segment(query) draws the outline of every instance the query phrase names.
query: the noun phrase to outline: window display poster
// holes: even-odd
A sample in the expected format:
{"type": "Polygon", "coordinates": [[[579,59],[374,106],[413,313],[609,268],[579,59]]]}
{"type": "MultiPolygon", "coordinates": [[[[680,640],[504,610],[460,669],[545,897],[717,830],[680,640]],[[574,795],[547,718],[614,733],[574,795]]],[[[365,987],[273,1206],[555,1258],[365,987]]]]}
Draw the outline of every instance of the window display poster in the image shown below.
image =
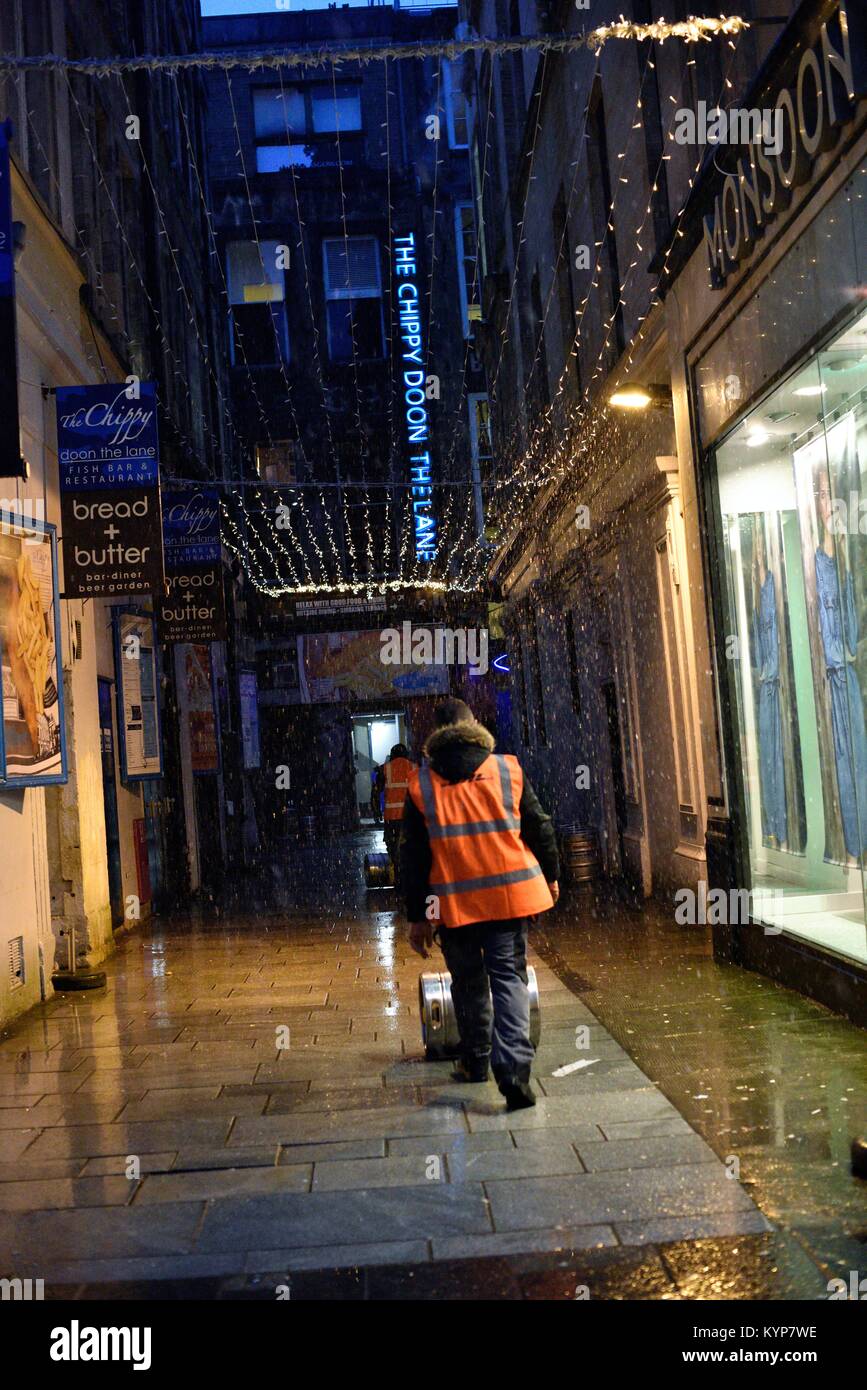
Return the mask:
{"type": "Polygon", "coordinates": [[[211,773],[219,771],[219,750],[210,647],[206,644],[189,644],[184,649],[184,671],[186,690],[186,710],[188,722],[192,769],[194,773],[211,773]]]}
{"type": "Polygon", "coordinates": [[[165,643],[209,642],[224,640],[227,630],[223,585],[219,498],[215,488],[173,490],[163,494],[163,529],[166,571],[167,595],[157,602],[157,616],[160,639],[165,643]]]}
{"type": "Polygon", "coordinates": [[[2,720],[0,724],[0,780],[4,785],[35,786],[67,781],[60,638],[56,543],[54,527],[7,512],[0,512],[0,663],[2,698],[2,720]]]}
{"type": "Polygon", "coordinates": [[[807,838],[798,711],[793,666],[789,592],[786,569],[784,525],[795,521],[794,512],[741,513],[738,518],[739,545],[752,686],[751,723],[757,766],[762,840],[765,847],[798,854],[804,851],[807,838]]]}
{"type": "Polygon", "coordinates": [[[160,777],[163,772],[158,707],[158,678],[156,662],[155,625],[152,616],[123,611],[116,618],[116,662],[118,686],[118,718],[120,730],[122,780],[131,782],[160,777]]]}
{"type": "Polygon", "coordinates": [[[258,769],[261,764],[258,705],[258,689],[256,672],[242,670],[239,674],[239,689],[242,736],[243,764],[245,770],[258,769]]]}
{"type": "Polygon", "coordinates": [[[864,579],[867,562],[867,540],[858,527],[862,493],[859,455],[865,444],[864,423],[851,412],[794,454],[809,637],[816,707],[825,820],[825,861],[851,866],[861,863],[867,844],[867,732],[865,728],[864,693],[867,688],[867,590],[864,579]]]}
{"type": "Polygon", "coordinates": [[[151,383],[105,383],[100,385],[57,387],[56,397],[65,597],[90,597],[142,593],[162,594],[164,584],[162,532],[159,483],[159,450],[155,385],[151,383]]]}

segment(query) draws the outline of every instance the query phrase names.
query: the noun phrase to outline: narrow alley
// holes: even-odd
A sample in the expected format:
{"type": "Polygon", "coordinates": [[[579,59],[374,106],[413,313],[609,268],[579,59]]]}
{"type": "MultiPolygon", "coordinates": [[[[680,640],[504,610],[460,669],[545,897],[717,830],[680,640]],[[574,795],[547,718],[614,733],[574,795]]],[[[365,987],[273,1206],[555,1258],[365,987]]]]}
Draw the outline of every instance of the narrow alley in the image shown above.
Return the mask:
{"type": "Polygon", "coordinates": [[[864,1249],[864,1198],[847,1164],[848,1137],[866,1121],[867,1046],[860,1031],[769,982],[714,965],[704,932],[661,930],[653,915],[590,899],[562,908],[533,942],[543,1021],[533,1080],[541,1097],[535,1109],[508,1116],[493,1085],[465,1088],[451,1079],[451,1063],[424,1060],[418,1008],[418,962],[388,893],[381,908],[360,880],[360,851],[376,841],[370,832],[344,845],[340,917],[326,909],[335,885],[313,849],[257,908],[159,920],[125,939],[107,966],[106,990],[66,994],[32,1013],[0,1041],[0,1244],[23,1277],[42,1277],[55,1297],[264,1298],[285,1284],[294,1298],[576,1298],[711,1298],[820,1299],[864,1249]],[[303,908],[276,907],[304,884],[303,908]],[[725,1169],[731,1154],[741,1157],[740,1182],[725,1169]]]}

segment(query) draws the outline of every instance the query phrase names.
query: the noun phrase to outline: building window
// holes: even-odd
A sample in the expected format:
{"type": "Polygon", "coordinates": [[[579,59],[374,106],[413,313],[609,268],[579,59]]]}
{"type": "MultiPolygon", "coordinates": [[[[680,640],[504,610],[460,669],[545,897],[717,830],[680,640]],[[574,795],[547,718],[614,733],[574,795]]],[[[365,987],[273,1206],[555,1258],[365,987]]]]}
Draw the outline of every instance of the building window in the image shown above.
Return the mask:
{"type": "Polygon", "coordinates": [[[719,663],[732,705],[732,756],[739,759],[743,810],[739,820],[750,871],[752,917],[841,955],[866,963],[865,898],[867,891],[867,539],[864,520],[867,492],[867,312],[863,314],[752,409],[714,450],[724,564],[719,663]]]}
{"type": "Polygon", "coordinates": [[[258,173],[274,173],[293,166],[326,167],[337,163],[336,135],[341,137],[341,160],[353,162],[352,139],[344,150],[343,136],[351,137],[362,132],[361,89],[357,85],[345,83],[321,83],[295,87],[262,86],[253,89],[253,113],[256,143],[256,165],[258,173]]]}
{"type": "Polygon", "coordinates": [[[474,210],[472,202],[461,202],[455,207],[456,251],[458,266],[458,278],[464,337],[469,337],[470,323],[481,319],[480,288],[477,272],[477,259],[478,251],[474,210]]]}
{"type": "Polygon", "coordinates": [[[540,652],[538,614],[533,613],[532,627],[528,627],[528,638],[533,690],[534,720],[537,744],[547,745],[547,728],[540,652]]]}
{"type": "Polygon", "coordinates": [[[235,241],[227,245],[227,279],[232,327],[231,358],[233,365],[264,365],[288,360],[289,353],[286,317],[284,271],[280,268],[281,244],[273,241],[235,241]]]}
{"type": "Polygon", "coordinates": [[[478,537],[486,537],[485,514],[485,499],[494,484],[494,467],[490,405],[487,393],[469,393],[467,398],[468,404],[471,459],[471,471],[476,517],[476,533],[478,537]]]}
{"type": "Polygon", "coordinates": [[[384,354],[384,332],[379,242],[374,236],[326,239],[323,243],[324,275],[328,347],[331,360],[335,362],[381,358],[384,354]]]}
{"type": "Polygon", "coordinates": [[[470,127],[468,102],[461,86],[459,73],[453,67],[450,61],[444,59],[442,65],[443,86],[446,112],[448,141],[450,149],[467,149],[469,145],[469,135],[470,127]]]}

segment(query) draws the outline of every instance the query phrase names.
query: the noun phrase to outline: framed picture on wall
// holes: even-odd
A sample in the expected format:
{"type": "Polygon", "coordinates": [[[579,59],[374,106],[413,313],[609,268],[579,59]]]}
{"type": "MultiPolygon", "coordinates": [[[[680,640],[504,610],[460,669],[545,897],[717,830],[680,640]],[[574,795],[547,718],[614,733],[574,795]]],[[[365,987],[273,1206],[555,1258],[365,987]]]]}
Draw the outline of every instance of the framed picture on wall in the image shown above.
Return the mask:
{"type": "Polygon", "coordinates": [[[159,714],[159,681],[156,660],[155,621],[151,615],[132,611],[120,611],[115,616],[115,659],[117,678],[118,723],[120,736],[122,782],[131,783],[161,777],[163,772],[159,714]]]}
{"type": "Polygon", "coordinates": [[[56,534],[54,526],[13,512],[0,511],[0,690],[2,694],[2,718],[0,722],[0,784],[3,788],[37,786],[65,783],[68,779],[63,692],[56,534]]]}

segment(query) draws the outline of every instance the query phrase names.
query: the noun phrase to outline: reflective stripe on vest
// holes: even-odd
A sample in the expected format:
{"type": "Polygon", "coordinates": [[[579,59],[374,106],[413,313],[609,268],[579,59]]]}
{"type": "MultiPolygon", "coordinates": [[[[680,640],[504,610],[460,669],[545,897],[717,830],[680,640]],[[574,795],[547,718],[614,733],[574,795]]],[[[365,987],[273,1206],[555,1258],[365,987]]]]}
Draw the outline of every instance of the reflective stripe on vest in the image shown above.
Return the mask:
{"type": "Polygon", "coordinates": [[[409,774],[413,769],[413,765],[408,758],[400,757],[385,763],[385,798],[384,811],[386,819],[398,819],[402,818],[406,794],[409,784],[409,774]]]}
{"type": "Polygon", "coordinates": [[[430,839],[457,837],[469,834],[479,834],[520,829],[520,818],[515,816],[511,780],[508,767],[502,755],[494,755],[499,769],[501,791],[507,816],[499,819],[467,822],[449,825],[441,825],[438,819],[430,772],[427,766],[420,769],[419,778],[430,839]]]}
{"type": "Polygon", "coordinates": [[[489,754],[472,777],[452,784],[425,765],[410,777],[409,797],[424,816],[430,841],[432,861],[428,891],[440,899],[439,918],[447,927],[458,927],[475,922],[513,919],[547,910],[553,903],[540,866],[520,835],[520,815],[516,804],[520,797],[523,776],[515,757],[489,754]]]}

